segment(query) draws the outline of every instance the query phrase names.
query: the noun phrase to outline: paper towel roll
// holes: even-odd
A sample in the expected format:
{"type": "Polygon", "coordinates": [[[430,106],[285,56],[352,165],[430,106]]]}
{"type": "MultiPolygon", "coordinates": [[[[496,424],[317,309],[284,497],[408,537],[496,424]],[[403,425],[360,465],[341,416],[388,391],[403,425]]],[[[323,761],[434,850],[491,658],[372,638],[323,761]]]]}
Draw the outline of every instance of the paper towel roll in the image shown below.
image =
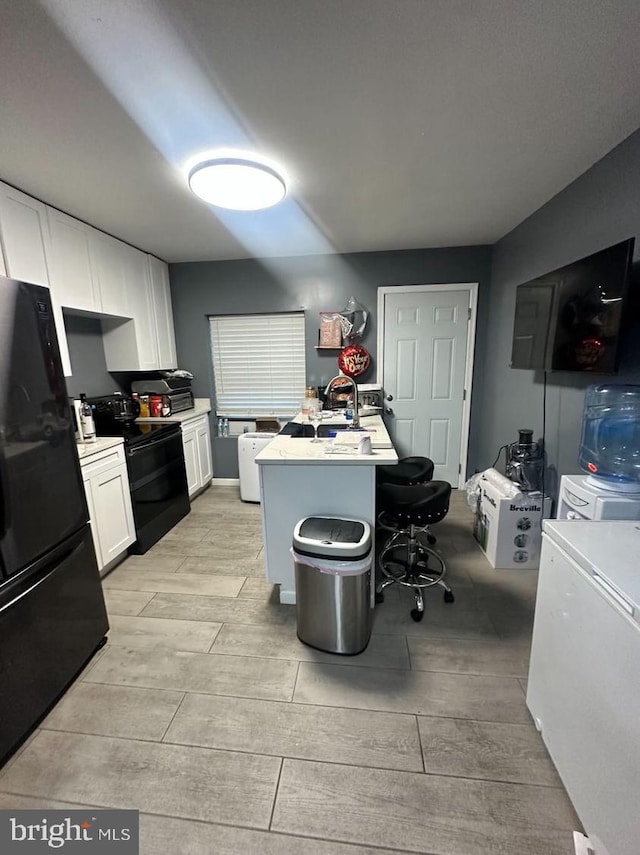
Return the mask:
{"type": "Polygon", "coordinates": [[[524,495],[515,483],[508,479],[494,468],[489,468],[482,473],[483,479],[489,482],[494,487],[503,494],[504,498],[510,498],[515,501],[519,501],[523,499],[524,495]]]}

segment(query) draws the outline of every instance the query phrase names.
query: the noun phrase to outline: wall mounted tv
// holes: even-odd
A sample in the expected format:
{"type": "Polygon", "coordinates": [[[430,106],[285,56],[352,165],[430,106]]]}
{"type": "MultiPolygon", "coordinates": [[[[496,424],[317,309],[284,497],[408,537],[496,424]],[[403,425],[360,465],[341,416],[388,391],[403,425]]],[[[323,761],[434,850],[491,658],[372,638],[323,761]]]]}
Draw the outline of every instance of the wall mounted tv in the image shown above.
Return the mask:
{"type": "Polygon", "coordinates": [[[523,284],[517,287],[511,368],[616,374],[618,366],[618,345],[625,307],[630,269],[635,239],[631,238],[523,284]]]}

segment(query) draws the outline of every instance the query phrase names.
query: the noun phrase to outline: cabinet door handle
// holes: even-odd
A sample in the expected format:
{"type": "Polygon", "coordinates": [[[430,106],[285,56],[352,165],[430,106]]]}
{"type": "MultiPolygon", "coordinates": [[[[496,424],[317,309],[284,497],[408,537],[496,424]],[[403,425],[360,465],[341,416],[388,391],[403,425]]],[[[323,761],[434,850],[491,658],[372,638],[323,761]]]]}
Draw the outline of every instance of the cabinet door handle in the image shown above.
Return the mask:
{"type": "Polygon", "coordinates": [[[634,612],[634,607],[601,576],[596,572],[594,570],[592,575],[595,582],[604,589],[611,598],[626,611],[629,615],[633,616],[634,612]]]}

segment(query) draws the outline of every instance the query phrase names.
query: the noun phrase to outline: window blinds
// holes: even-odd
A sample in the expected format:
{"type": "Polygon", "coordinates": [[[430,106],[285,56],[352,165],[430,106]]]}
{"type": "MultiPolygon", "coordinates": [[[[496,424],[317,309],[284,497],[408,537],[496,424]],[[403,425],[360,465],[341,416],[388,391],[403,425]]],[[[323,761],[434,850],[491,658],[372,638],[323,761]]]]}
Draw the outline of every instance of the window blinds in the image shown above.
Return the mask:
{"type": "Polygon", "coordinates": [[[306,383],[304,313],[290,313],[210,317],[210,334],[216,393],[216,414],[229,417],[249,417],[257,415],[291,416],[298,412],[306,383]]]}

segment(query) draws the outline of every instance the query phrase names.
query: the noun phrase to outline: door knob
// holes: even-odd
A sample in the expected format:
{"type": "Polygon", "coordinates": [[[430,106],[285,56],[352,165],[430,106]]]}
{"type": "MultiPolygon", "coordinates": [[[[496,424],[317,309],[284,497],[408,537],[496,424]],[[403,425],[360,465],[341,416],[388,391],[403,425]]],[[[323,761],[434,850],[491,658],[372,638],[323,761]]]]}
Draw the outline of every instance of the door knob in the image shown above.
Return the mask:
{"type": "Polygon", "coordinates": [[[390,394],[386,396],[386,398],[389,402],[393,401],[393,395],[390,394]]]}
{"type": "Polygon", "coordinates": [[[393,411],[391,408],[387,407],[386,409],[385,407],[385,414],[393,415],[393,411]]]}

